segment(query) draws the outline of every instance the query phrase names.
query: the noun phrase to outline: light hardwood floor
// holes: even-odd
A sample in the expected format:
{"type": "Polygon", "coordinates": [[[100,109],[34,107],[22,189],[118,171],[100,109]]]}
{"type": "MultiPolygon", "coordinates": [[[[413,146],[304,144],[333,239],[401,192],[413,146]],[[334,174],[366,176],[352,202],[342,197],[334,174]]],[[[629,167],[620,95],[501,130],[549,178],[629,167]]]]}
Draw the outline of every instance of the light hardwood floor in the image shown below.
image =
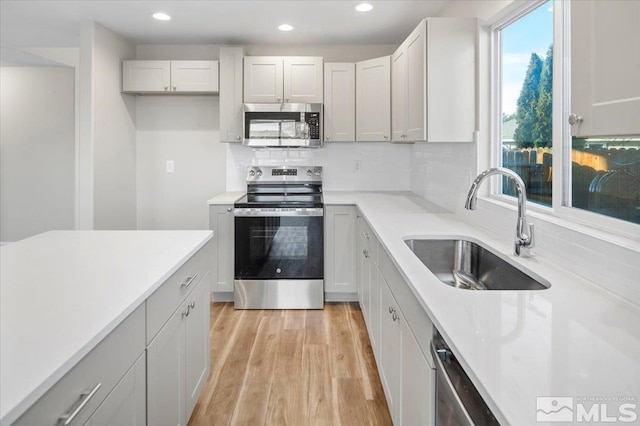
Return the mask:
{"type": "Polygon", "coordinates": [[[392,425],[372,350],[360,308],[356,303],[325,303],[325,310],[234,310],[233,303],[213,303],[211,307],[211,374],[189,423],[190,426],[229,425],[392,425]]]}

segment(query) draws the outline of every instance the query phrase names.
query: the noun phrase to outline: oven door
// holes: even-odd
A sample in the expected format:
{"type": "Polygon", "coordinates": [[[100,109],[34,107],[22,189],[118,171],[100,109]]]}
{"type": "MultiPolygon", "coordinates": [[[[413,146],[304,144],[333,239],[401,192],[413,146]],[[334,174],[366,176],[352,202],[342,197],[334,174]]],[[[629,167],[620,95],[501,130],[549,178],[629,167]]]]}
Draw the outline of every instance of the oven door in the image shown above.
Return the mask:
{"type": "Polygon", "coordinates": [[[323,208],[273,209],[249,209],[235,209],[235,280],[322,280],[324,271],[323,208]]]}

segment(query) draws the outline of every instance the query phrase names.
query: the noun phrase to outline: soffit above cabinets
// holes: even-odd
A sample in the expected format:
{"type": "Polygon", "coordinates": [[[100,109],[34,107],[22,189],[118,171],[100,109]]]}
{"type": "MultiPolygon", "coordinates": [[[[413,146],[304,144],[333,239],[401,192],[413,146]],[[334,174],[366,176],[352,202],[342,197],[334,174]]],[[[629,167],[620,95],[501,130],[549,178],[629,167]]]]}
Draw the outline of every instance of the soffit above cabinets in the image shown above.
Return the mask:
{"type": "Polygon", "coordinates": [[[359,2],[348,0],[259,0],[161,1],[156,0],[70,1],[37,1],[3,0],[0,4],[0,37],[4,46],[78,47],[80,38],[80,23],[84,20],[93,20],[137,44],[224,44],[241,45],[264,44],[323,44],[400,44],[423,17],[438,15],[451,0],[382,0],[370,1],[375,6],[372,11],[363,13],[353,10],[359,2]],[[159,10],[172,16],[171,21],[162,22],[152,19],[151,15],[159,10]],[[294,30],[285,33],[276,29],[282,22],[294,25],[294,30]]]}

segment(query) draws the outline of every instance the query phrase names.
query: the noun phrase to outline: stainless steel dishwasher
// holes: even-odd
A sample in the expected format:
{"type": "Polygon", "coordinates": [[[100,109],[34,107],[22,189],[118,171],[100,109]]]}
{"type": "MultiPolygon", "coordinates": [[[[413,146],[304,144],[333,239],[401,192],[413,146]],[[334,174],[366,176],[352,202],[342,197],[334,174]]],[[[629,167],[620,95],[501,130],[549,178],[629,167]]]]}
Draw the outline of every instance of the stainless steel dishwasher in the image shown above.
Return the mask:
{"type": "Polygon", "coordinates": [[[431,347],[432,354],[436,365],[436,426],[500,425],[469,378],[460,365],[439,332],[435,329],[431,347]]]}

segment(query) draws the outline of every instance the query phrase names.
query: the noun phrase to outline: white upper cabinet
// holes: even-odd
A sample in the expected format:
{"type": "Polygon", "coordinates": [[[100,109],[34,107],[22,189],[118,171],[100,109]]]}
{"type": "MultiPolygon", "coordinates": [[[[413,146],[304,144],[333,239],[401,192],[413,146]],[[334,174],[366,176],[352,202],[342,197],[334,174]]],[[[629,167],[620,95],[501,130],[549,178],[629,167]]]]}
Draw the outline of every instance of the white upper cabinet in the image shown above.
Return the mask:
{"type": "Polygon", "coordinates": [[[219,80],[220,82],[220,92],[219,96],[220,108],[220,142],[242,142],[243,122],[243,66],[244,48],[220,48],[219,64],[220,70],[219,80]]]}
{"type": "Polygon", "coordinates": [[[356,63],[356,141],[389,141],[391,124],[391,56],[382,57],[356,63]]]}
{"type": "Polygon", "coordinates": [[[355,63],[324,63],[324,129],[325,141],[355,141],[355,63]]]}
{"type": "Polygon", "coordinates": [[[434,141],[432,142],[471,142],[476,128],[476,57],[477,23],[476,19],[460,18],[428,18],[420,23],[392,56],[392,120],[393,142],[434,141]]]}
{"type": "Polygon", "coordinates": [[[210,94],[218,92],[218,61],[167,61],[145,60],[123,61],[122,70],[123,74],[122,83],[123,92],[138,93],[151,93],[155,94],[166,93],[193,93],[210,94]]]}
{"type": "Polygon", "coordinates": [[[199,93],[214,92],[218,92],[219,80],[219,76],[218,61],[203,61],[189,60],[187,61],[171,61],[171,80],[172,90],[176,92],[194,92],[199,93]]]}
{"type": "Polygon", "coordinates": [[[244,57],[244,99],[245,103],[279,103],[283,101],[283,62],[282,57],[244,57]]]}
{"type": "Polygon", "coordinates": [[[283,83],[284,89],[284,102],[289,103],[323,103],[323,57],[283,57],[284,79],[283,83]]]}
{"type": "Polygon", "coordinates": [[[123,92],[169,92],[171,88],[171,61],[141,60],[133,60],[131,61],[123,61],[123,92]]]}
{"type": "Polygon", "coordinates": [[[572,126],[572,135],[583,137],[606,136],[640,135],[640,38],[637,34],[640,17],[640,1],[575,1],[570,4],[571,14],[571,112],[583,119],[572,126]]]}
{"type": "Polygon", "coordinates": [[[323,103],[323,59],[319,57],[244,57],[244,103],[323,103]]]}

